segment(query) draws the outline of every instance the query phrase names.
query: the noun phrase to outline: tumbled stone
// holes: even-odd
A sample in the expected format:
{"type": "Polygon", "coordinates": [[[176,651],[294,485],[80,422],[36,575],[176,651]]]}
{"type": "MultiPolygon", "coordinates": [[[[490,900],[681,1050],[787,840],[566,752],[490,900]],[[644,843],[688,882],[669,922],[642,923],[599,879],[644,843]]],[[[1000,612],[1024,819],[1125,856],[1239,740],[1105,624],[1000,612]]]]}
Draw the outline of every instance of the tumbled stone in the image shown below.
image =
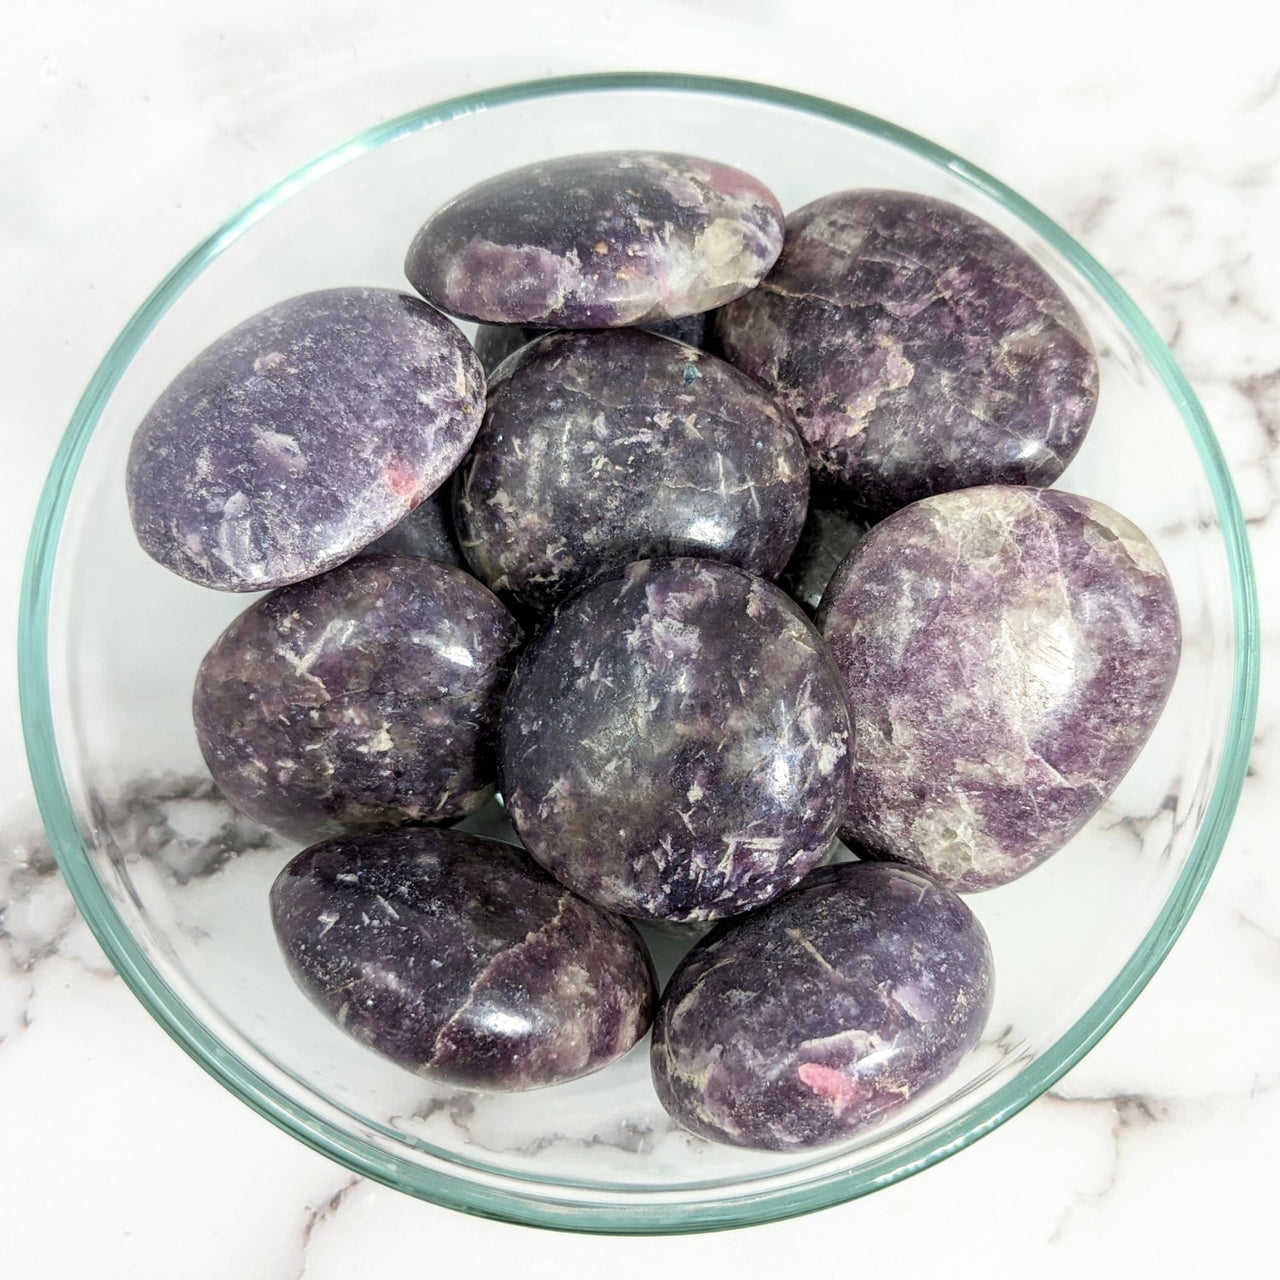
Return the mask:
{"type": "MultiPolygon", "coordinates": [[[[472,342],[486,374],[492,374],[504,359],[532,341],[547,334],[548,330],[514,325],[480,325],[472,342]]],[[[663,321],[642,324],[635,327],[694,346],[714,354],[719,353],[714,330],[714,313],[708,312],[663,321]]]]}
{"type": "Polygon", "coordinates": [[[500,737],[502,793],[517,831],[536,860],[586,899],[630,917],[689,921],[714,919],[756,907],[790,887],[823,858],[848,799],[848,718],[838,675],[813,626],[781,591],[737,567],[698,558],[634,563],[619,579],[597,585],[563,604],[527,649],[507,694],[500,737]]]}
{"type": "Polygon", "coordinates": [[[381,554],[423,558],[464,568],[465,562],[458,547],[452,521],[449,486],[445,485],[429,496],[387,532],[364,549],[362,554],[381,554]]]}
{"type": "Polygon", "coordinates": [[[772,1150],[806,1149],[851,1137],[888,1116],[951,1073],[982,1035],[992,998],[992,959],[985,931],[961,899],[913,871],[885,865],[845,864],[818,869],[796,890],[744,918],[721,922],[690,953],[666,987],[655,1023],[650,1056],[654,1083],[663,1106],[681,1124],[706,1138],[739,1146],[772,1150]]]}
{"type": "Polygon", "coordinates": [[[960,891],[991,888],[1026,873],[1065,844],[1101,806],[1131,765],[1159,718],[1179,665],[1180,627],[1172,585],[1158,554],[1143,533],[1120,514],[1094,500],[1056,491],[994,485],[936,496],[898,511],[873,528],[831,579],[817,620],[846,681],[858,750],[844,836],[862,854],[910,863],[960,891]]]}
{"type": "Polygon", "coordinates": [[[816,612],[826,587],[838,567],[868,529],[868,523],[822,494],[812,494],[805,522],[794,551],[776,581],[812,617],[816,612]]]}
{"type": "Polygon", "coordinates": [[[851,502],[880,515],[931,494],[990,483],[1048,485],[1060,475],[1081,444],[1096,405],[1099,372],[1084,323],[1049,274],[1002,232],[967,211],[937,199],[902,192],[853,190],[820,198],[789,216],[783,255],[760,288],[721,311],[717,328],[727,358],[769,388],[796,420],[817,479],[844,487],[851,502]]]}
{"type": "Polygon", "coordinates": [[[406,259],[406,276],[425,298],[452,314],[483,322],[561,328],[616,327],[710,311],[755,286],[776,259],[782,243],[783,216],[774,195],[756,179],[729,166],[691,156],[635,151],[614,151],[572,156],[536,163],[498,175],[460,194],[432,215],[415,236],[406,259]]]}
{"type": "Polygon", "coordinates": [[[804,523],[809,477],[802,443],[791,425],[759,387],[726,363],[688,346],[636,330],[548,335],[506,362],[490,383],[484,423],[456,479],[455,514],[459,540],[472,570],[499,595],[539,614],[568,594],[633,561],[659,556],[705,556],[737,564],[765,577],[781,571],[804,523]]]}
{"type": "Polygon", "coordinates": [[[138,428],[129,454],[127,488],[134,528],[145,551],[167,568],[201,585],[232,591],[256,591],[297,581],[336,566],[384,533],[449,476],[471,443],[483,413],[484,373],[457,326],[414,297],[384,289],[341,287],[291,298],[251,317],[205,349],[167,387],[138,428]]]}
{"type": "Polygon", "coordinates": [[[490,592],[463,571],[428,560],[372,556],[356,558],[325,575],[275,591],[246,609],[217,640],[198,669],[193,705],[197,737],[210,771],[231,802],[251,818],[298,839],[316,839],[351,828],[456,818],[478,807],[494,790],[496,735],[501,699],[515,663],[522,632],[507,610],[490,592]]]}
{"type": "Polygon", "coordinates": [[[649,1027],[655,998],[651,966],[634,928],[583,901],[557,883],[512,845],[447,830],[416,829],[339,837],[299,853],[280,874],[270,894],[274,926],[292,976],[312,1002],[347,1034],[410,1071],[459,1086],[521,1091],[571,1080],[599,1069],[627,1052],[649,1027]]]}

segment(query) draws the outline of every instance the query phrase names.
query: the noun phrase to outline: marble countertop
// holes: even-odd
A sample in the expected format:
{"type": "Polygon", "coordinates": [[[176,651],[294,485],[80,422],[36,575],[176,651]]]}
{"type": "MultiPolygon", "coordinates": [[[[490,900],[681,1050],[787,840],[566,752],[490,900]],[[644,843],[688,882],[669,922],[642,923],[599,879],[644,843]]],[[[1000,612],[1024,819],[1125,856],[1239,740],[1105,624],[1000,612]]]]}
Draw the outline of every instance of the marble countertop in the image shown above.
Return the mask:
{"type": "Polygon", "coordinates": [[[0,799],[0,1274],[32,1280],[102,1277],[267,1280],[440,1273],[461,1262],[475,1275],[501,1274],[514,1253],[528,1277],[708,1264],[748,1274],[837,1260],[866,1274],[1077,1275],[1085,1271],[1177,1278],[1246,1270],[1275,1237],[1271,1172],[1280,1137],[1280,873],[1273,852],[1280,699],[1271,681],[1280,567],[1280,17],[1248,0],[1162,5],[901,2],[878,11],[828,0],[549,0],[537,6],[494,0],[469,12],[431,0],[372,3],[356,22],[346,0],[229,0],[197,8],[153,0],[46,0],[11,10],[0,54],[0,332],[4,502],[0,504],[0,748],[7,762],[0,799]],[[1253,766],[1220,868],[1173,955],[1106,1040],[1045,1097],[961,1156],[864,1200],[789,1222],[713,1236],[626,1241],[538,1232],[450,1213],[355,1177],[267,1125],[203,1074],[151,1021],[103,959],[50,862],[25,775],[12,669],[20,562],[40,483],[72,406],[108,344],[152,285],[207,230],[282,173],[368,124],[456,92],[533,76],[612,67],[702,71],[776,82],[850,103],[932,137],[1001,177],[1077,235],[1147,310],[1197,388],[1233,470],[1254,543],[1263,613],[1263,689],[1253,766]]]}

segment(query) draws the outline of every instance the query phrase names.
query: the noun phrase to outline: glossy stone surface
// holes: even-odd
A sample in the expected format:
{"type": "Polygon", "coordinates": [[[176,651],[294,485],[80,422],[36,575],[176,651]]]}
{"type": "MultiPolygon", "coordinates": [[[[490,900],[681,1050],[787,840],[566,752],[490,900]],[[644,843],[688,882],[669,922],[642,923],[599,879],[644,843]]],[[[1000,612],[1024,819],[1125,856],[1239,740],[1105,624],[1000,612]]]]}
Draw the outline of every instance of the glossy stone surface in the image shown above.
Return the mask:
{"type": "Polygon", "coordinates": [[[380,554],[424,558],[465,569],[465,561],[458,547],[453,527],[449,486],[445,485],[425,499],[386,533],[365,548],[361,554],[380,554]]]}
{"type": "Polygon", "coordinates": [[[881,515],[930,494],[990,483],[1047,485],[1059,476],[1082,442],[1096,405],[1098,372],[1091,344],[1080,317],[1045,270],[1004,234],[975,216],[943,201],[903,192],[854,190],[833,194],[807,205],[788,217],[786,243],[778,263],[760,289],[723,309],[717,320],[726,357],[775,393],[805,437],[815,478],[844,487],[851,502],[881,515]]]}
{"type": "Polygon", "coordinates": [[[534,857],[565,883],[595,903],[632,917],[688,921],[715,919],[755,907],[791,887],[824,856],[847,802],[849,722],[838,675],[813,626],[780,590],[738,568],[707,560],[677,559],[630,565],[621,578],[595,586],[562,605],[522,658],[504,706],[500,746],[502,792],[516,829],[534,857]]]}
{"type": "Polygon", "coordinates": [[[496,776],[495,744],[501,699],[513,669],[522,632],[505,607],[479,583],[459,569],[422,559],[361,556],[320,577],[274,591],[243,612],[218,639],[200,665],[192,708],[200,747],[215,780],[235,806],[259,822],[298,839],[316,839],[355,827],[442,820],[468,814],[492,793],[496,776]]]}
{"type": "MultiPolygon", "coordinates": [[[[472,342],[486,374],[492,374],[504,359],[528,343],[546,334],[549,330],[515,325],[493,325],[481,324],[472,342]]],[[[643,324],[634,327],[694,346],[714,354],[718,354],[718,344],[715,335],[713,311],[668,320],[643,324]]]]}
{"type": "Polygon", "coordinates": [[[722,922],[693,949],[666,987],[654,1026],[651,1061],[654,1083],[663,1106],[681,1124],[704,1137],[740,1146],[773,1150],[805,1149],[848,1138],[887,1116],[950,1073],[977,1042],[987,1021],[992,995],[992,960],[985,932],[961,899],[916,873],[888,865],[846,864],[816,870],[798,889],[742,919],[722,922]]]}
{"type": "Polygon", "coordinates": [[[958,890],[979,890],[1002,884],[1034,868],[1075,834],[1110,795],[1149,736],[1169,693],[1178,665],[1181,632],[1172,586],[1159,556],[1140,529],[1102,503],[1058,491],[991,486],[933,497],[896,512],[871,530],[833,577],[817,618],[848,687],[857,756],[844,839],[865,854],[911,863],[958,890]]]}
{"type": "Polygon", "coordinates": [[[135,433],[128,462],[127,490],[135,532],[147,553],[171,570],[205,586],[234,591],[255,591],[294,582],[332,568],[387,531],[449,476],[473,439],[483,413],[484,375],[466,339],[452,323],[416,298],[385,289],[345,288],[315,292],[281,302],[242,323],[200,353],[162,393],[135,433]]]}
{"type": "Polygon", "coordinates": [[[452,314],[483,322],[562,328],[605,328],[673,318],[711,310],[754,287],[774,263],[782,244],[783,216],[775,197],[760,182],[739,170],[709,160],[668,153],[617,151],[562,157],[506,172],[468,189],[433,214],[418,232],[406,256],[406,276],[425,298],[452,314]]]}
{"type": "Polygon", "coordinates": [[[816,613],[827,585],[836,570],[869,528],[868,522],[851,513],[821,493],[812,495],[801,535],[789,560],[777,579],[777,584],[812,616],[816,613]]]}
{"type": "Polygon", "coordinates": [[[417,1074],[472,1088],[524,1090],[567,1081],[600,1069],[629,1050],[649,1027],[656,996],[648,956],[634,928],[572,895],[511,845],[449,830],[417,829],[340,837],[302,851],[284,869],[271,889],[271,916],[291,974],[313,1003],[350,1036],[417,1074]]]}
{"type": "Polygon", "coordinates": [[[760,388],[729,365],[688,346],[634,330],[551,334],[519,352],[491,379],[483,426],[456,479],[455,520],[461,546],[474,572],[499,595],[539,614],[574,591],[634,561],[659,556],[706,556],[735,563],[767,578],[782,570],[802,528],[808,496],[808,473],[802,444],[794,429],[760,388]]]}

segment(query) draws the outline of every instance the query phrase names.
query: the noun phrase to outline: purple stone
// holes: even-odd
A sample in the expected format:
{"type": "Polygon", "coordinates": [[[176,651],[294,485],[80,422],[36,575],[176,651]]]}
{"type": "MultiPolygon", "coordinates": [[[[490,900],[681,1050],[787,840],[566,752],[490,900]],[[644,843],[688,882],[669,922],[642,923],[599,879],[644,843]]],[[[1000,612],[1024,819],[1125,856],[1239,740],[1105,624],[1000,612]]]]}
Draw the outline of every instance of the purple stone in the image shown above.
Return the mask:
{"type": "Polygon", "coordinates": [[[621,151],[579,155],[541,162],[504,173],[467,190],[437,211],[418,232],[406,256],[406,276],[423,296],[450,313],[488,323],[565,328],[608,328],[679,317],[711,310],[755,287],[776,259],[782,243],[783,216],[775,197],[760,182],[739,170],[708,160],[677,154],[621,151]]]}
{"type": "Polygon", "coordinates": [[[597,585],[562,605],[522,658],[504,706],[500,742],[501,787],[514,825],[535,859],[578,893],[604,907],[638,918],[690,921],[716,919],[758,906],[798,882],[826,853],[847,802],[848,720],[840,679],[814,628],[782,591],[738,568],[709,560],[677,559],[632,564],[620,579],[597,585]]]}
{"type": "MultiPolygon", "coordinates": [[[[506,325],[479,325],[473,344],[486,374],[492,374],[503,361],[517,350],[547,333],[546,329],[506,325]]],[[[675,319],[639,325],[635,327],[694,346],[714,354],[719,354],[714,328],[714,312],[706,312],[675,319]]]]}
{"type": "Polygon", "coordinates": [[[443,486],[425,499],[386,533],[365,548],[361,554],[397,555],[428,559],[465,569],[465,562],[458,547],[450,510],[449,487],[443,486]]]}
{"type": "Polygon", "coordinates": [[[457,1085],[483,1089],[524,1090],[568,1081],[599,1069],[626,1053],[647,1031],[655,1002],[652,970],[644,947],[632,926],[582,901],[541,871],[517,847],[450,830],[417,829],[339,837],[302,851],[284,868],[271,890],[272,917],[291,975],[314,1004],[351,1037],[413,1072],[457,1085]]]}
{"type": "Polygon", "coordinates": [[[1097,364],[1082,320],[1046,271],[1008,237],[972,214],[945,202],[904,192],[854,190],[823,197],[790,215],[783,254],[762,287],[722,310],[717,321],[726,357],[773,392],[797,421],[816,478],[844,488],[851,503],[881,515],[930,494],[990,483],[1047,485],[1057,478],[1078,449],[1094,413],[1098,384],[1097,364]]]}
{"type": "Polygon", "coordinates": [[[804,525],[809,477],[802,443],[794,429],[760,388],[729,365],[688,346],[636,330],[550,334],[508,360],[491,381],[483,426],[456,479],[455,514],[460,543],[473,571],[499,595],[534,613],[544,612],[562,598],[634,561],[659,556],[704,556],[735,563],[767,578],[781,571],[804,525]]]}
{"type": "Polygon", "coordinates": [[[320,577],[277,590],[245,610],[219,638],[200,665],[192,704],[199,744],[215,781],[235,806],[259,822],[300,840],[316,839],[355,827],[457,818],[477,808],[493,791],[496,775],[495,744],[500,705],[522,637],[518,624],[491,593],[461,570],[427,560],[361,556],[320,577]]]}
{"type": "Polygon", "coordinates": [[[1067,842],[1100,807],[1131,765],[1159,717],[1179,665],[1180,627],[1172,586],[1159,556],[1140,530],[1102,503],[1062,492],[995,486],[941,495],[909,506],[876,525],[834,575],[817,620],[846,681],[858,751],[844,838],[866,855],[907,862],[961,891],[997,887],[1029,871],[1067,842]]]}
{"type": "Polygon", "coordinates": [[[465,337],[452,323],[416,298],[385,289],[345,288],[311,293],[282,302],[244,321],[197,356],[165,390],[137,429],[129,455],[127,485],[133,525],[144,550],[161,564],[201,585],[232,591],[256,591],[297,581],[338,565],[392,527],[449,476],[468,448],[482,418],[483,373],[465,337]]]}
{"type": "Polygon", "coordinates": [[[804,1149],[845,1139],[876,1123],[949,1074],[978,1041],[990,1012],[993,964],[983,928],[960,898],[913,871],[885,865],[847,864],[819,869],[795,890],[747,917],[721,923],[691,951],[666,988],[654,1025],[651,1058],[654,1083],[663,1106],[681,1124],[706,1138],[739,1146],[772,1150],[804,1149]]]}

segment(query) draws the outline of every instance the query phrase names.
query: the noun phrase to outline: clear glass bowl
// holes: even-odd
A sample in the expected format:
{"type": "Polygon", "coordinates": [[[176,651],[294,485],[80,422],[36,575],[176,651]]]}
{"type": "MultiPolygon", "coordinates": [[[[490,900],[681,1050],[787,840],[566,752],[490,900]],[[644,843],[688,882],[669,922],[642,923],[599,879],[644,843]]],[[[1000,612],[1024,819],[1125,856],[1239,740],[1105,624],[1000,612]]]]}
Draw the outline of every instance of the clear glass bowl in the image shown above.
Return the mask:
{"type": "Polygon", "coordinates": [[[1165,346],[1116,283],[1065,233],[999,182],[925,140],[845,107],[764,86],[672,75],[611,75],[517,85],[443,103],[372,129],[274,186],[177,264],[114,343],[77,408],[44,491],[30,546],[19,639],[24,723],[35,787],[64,874],[103,947],[144,1005],[188,1052],[241,1099],[290,1133],[355,1170],[438,1204],[545,1226],[624,1232],[693,1230],[753,1223],[821,1207],[872,1191],[961,1149],[1036,1098],[1104,1034],[1153,973],[1187,919],[1221,849],[1244,776],[1254,714],[1258,655],[1252,578],[1242,518],[1221,455],[1200,407],[1165,346]],[[1172,699],[1149,745],[1104,810],[1068,848],[1020,882],[969,899],[992,938],[998,972],[994,1012],[984,1042],[951,1079],[854,1143],[801,1156],[766,1155],[708,1145],[673,1128],[652,1094],[643,1045],[615,1067],[575,1084],[517,1096],[473,1094],[427,1083],[373,1057],[324,1021],[290,983],[270,929],[266,890],[291,849],[230,812],[211,790],[188,714],[193,673],[208,644],[248,600],[194,587],[150,562],[132,538],[122,481],[130,434],[157,393],[188,359],[237,320],[289,294],[342,283],[402,286],[402,254],[419,222],[449,196],[492,173],[555,154],[626,146],[710,155],[761,176],[789,209],[843,186],[890,186],[946,197],[1002,227],[1050,270],[1083,314],[1101,356],[1101,406],[1087,443],[1060,485],[1116,505],[1152,535],[1174,577],[1185,626],[1185,653],[1172,699]]]}

